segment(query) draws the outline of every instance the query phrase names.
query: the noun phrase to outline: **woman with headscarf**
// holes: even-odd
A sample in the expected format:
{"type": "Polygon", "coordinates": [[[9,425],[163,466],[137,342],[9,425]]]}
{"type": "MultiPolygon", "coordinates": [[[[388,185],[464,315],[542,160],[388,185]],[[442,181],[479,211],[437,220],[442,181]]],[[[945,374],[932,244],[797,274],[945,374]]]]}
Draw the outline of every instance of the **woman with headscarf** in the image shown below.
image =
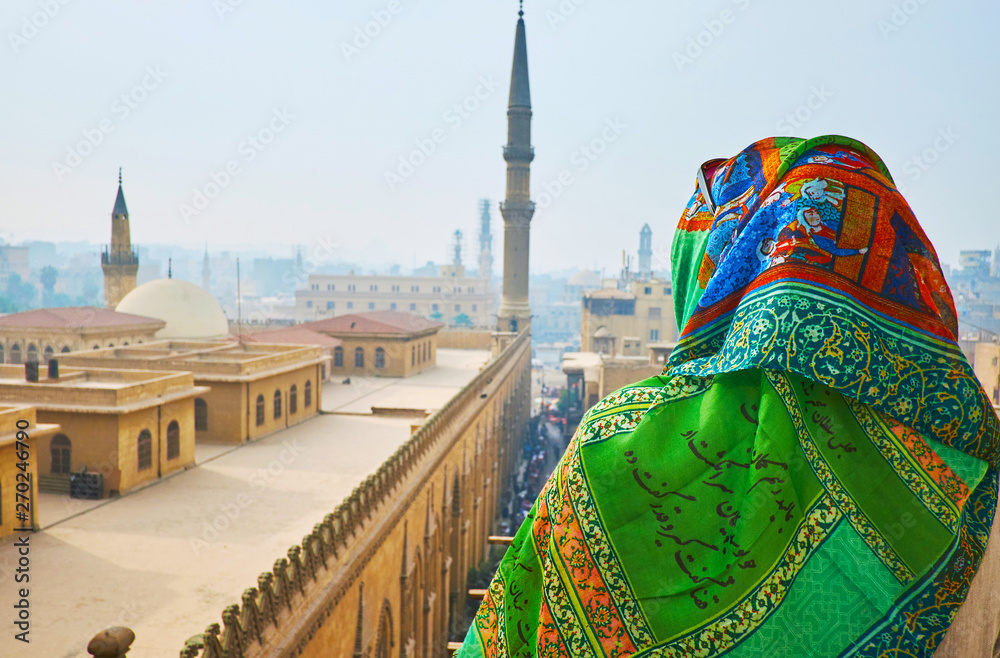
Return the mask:
{"type": "Polygon", "coordinates": [[[673,288],[680,339],[661,375],[619,390],[590,409],[502,561],[459,655],[471,656],[932,656],[953,622],[986,551],[998,495],[998,416],[957,344],[957,317],[935,253],[879,157],[857,140],[828,135],[817,139],[771,138],[755,143],[733,158],[707,162],[676,230],[672,252],[673,288]],[[780,259],[761,257],[800,216],[808,216],[829,242],[821,259],[815,239],[784,247],[780,259]]]}

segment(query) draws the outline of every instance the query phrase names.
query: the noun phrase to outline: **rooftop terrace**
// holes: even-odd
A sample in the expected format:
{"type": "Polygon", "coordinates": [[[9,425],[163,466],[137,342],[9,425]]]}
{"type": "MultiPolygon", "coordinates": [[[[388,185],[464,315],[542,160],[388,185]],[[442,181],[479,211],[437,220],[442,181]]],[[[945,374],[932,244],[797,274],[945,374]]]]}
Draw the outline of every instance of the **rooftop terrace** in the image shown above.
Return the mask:
{"type": "Polygon", "coordinates": [[[236,381],[274,374],[323,361],[321,347],[302,345],[272,344],[258,342],[244,343],[228,340],[213,341],[160,341],[137,345],[96,350],[85,350],[62,355],[59,361],[67,365],[112,368],[177,370],[190,370],[200,380],[236,381]]]}
{"type": "MultiPolygon", "coordinates": [[[[322,400],[328,413],[241,447],[196,446],[197,466],[130,495],[109,501],[81,501],[42,493],[39,508],[42,531],[31,538],[32,571],[40,575],[31,592],[33,628],[46,630],[32,635],[31,656],[86,658],[85,643],[95,632],[114,624],[128,625],[138,634],[131,653],[146,657],[176,657],[178,648],[230,603],[239,602],[242,591],[302,537],[410,437],[413,418],[372,415],[371,407],[400,406],[435,410],[472,380],[489,357],[486,351],[439,349],[436,368],[403,380],[393,378],[353,379],[351,384],[325,383],[322,400]]],[[[12,577],[11,547],[0,542],[0,580],[12,577]]],[[[0,605],[12,605],[10,588],[1,588],[0,605]]],[[[9,646],[10,634],[0,640],[0,655],[9,646]]]]}

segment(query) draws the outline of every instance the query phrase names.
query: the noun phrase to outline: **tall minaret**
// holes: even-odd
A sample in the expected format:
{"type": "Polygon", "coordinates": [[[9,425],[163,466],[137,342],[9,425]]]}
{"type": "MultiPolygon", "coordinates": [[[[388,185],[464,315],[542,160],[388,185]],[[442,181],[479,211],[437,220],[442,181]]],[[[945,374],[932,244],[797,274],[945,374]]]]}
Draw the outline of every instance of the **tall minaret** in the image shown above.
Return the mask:
{"type": "Polygon", "coordinates": [[[652,236],[652,231],[648,223],[645,223],[640,232],[640,244],[638,252],[638,261],[639,277],[644,280],[652,279],[652,248],[651,244],[652,236]]]}
{"type": "Polygon", "coordinates": [[[519,332],[529,328],[531,315],[529,303],[529,257],[530,223],[534,210],[534,203],[530,201],[530,164],[534,156],[531,140],[531,109],[523,7],[518,11],[508,109],[508,140],[503,152],[507,163],[506,200],[499,205],[504,222],[504,262],[502,295],[498,316],[498,330],[502,332],[519,332]]]}
{"type": "Polygon", "coordinates": [[[202,274],[202,288],[205,290],[210,292],[210,260],[206,245],[203,261],[202,274]]]}
{"type": "Polygon", "coordinates": [[[480,223],[479,242],[480,246],[479,263],[479,277],[485,279],[487,291],[491,285],[493,264],[490,202],[487,198],[480,201],[480,223]]]}
{"type": "Polygon", "coordinates": [[[136,287],[139,261],[137,252],[133,250],[130,239],[129,216],[123,193],[121,172],[120,168],[119,173],[119,185],[116,199],[112,213],[112,227],[111,244],[105,247],[101,257],[105,288],[105,307],[113,310],[125,295],[136,287]]]}

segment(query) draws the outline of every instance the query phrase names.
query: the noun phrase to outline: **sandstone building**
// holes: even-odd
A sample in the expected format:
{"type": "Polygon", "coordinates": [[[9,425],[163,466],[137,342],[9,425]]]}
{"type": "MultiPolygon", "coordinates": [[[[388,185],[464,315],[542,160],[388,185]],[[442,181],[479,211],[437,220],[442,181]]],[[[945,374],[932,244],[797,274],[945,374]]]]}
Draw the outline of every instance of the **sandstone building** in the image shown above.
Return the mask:
{"type": "Polygon", "coordinates": [[[677,337],[674,319],[674,309],[671,282],[659,280],[640,281],[629,281],[625,289],[605,288],[584,294],[581,321],[580,351],[620,356],[645,356],[651,344],[674,342],[677,337]]]}
{"type": "Polygon", "coordinates": [[[312,330],[303,325],[240,334],[237,339],[241,342],[311,346],[316,346],[320,347],[324,363],[320,365],[320,373],[321,381],[330,381],[335,349],[343,344],[341,340],[312,330]]]}
{"type": "Polygon", "coordinates": [[[391,311],[406,312],[451,324],[465,324],[465,319],[475,327],[493,327],[496,312],[493,305],[493,296],[487,279],[467,276],[463,267],[444,267],[440,276],[309,275],[307,289],[296,291],[295,319],[298,323],[324,319],[340,315],[372,311],[391,311]]]}
{"type": "Polygon", "coordinates": [[[207,388],[196,386],[190,372],[136,371],[83,368],[59,368],[58,376],[50,377],[42,370],[37,381],[26,381],[24,366],[0,365],[0,399],[6,404],[30,405],[35,407],[39,423],[59,424],[59,433],[38,442],[36,453],[40,486],[43,490],[67,492],[70,473],[84,469],[104,475],[104,496],[122,493],[194,463],[194,397],[206,395],[207,388]]]}
{"type": "Polygon", "coordinates": [[[408,313],[389,311],[342,315],[301,325],[310,330],[342,341],[333,350],[332,375],[348,375],[406,377],[423,371],[434,366],[438,344],[438,334],[443,325],[408,313]]]}
{"type": "Polygon", "coordinates": [[[324,360],[319,346],[279,345],[222,341],[160,341],[126,347],[80,352],[65,355],[61,362],[76,367],[121,369],[143,371],[152,369],[191,373],[196,385],[205,389],[193,400],[193,425],[198,441],[225,443],[240,443],[261,437],[314,416],[322,403],[321,370],[324,360]]]}
{"type": "Polygon", "coordinates": [[[1000,344],[991,341],[973,340],[960,340],[959,345],[972,367],[981,384],[994,405],[1000,407],[1000,344]]]}
{"type": "Polygon", "coordinates": [[[38,473],[38,456],[39,446],[47,444],[52,436],[61,429],[57,424],[37,423],[35,408],[24,405],[2,405],[0,409],[0,537],[13,533],[18,529],[37,527],[38,473]],[[19,512],[28,515],[23,519],[18,518],[19,512]],[[30,501],[24,506],[26,496],[30,501]]]}
{"type": "Polygon", "coordinates": [[[93,307],[70,307],[31,310],[0,317],[0,363],[20,364],[26,361],[35,360],[44,364],[51,358],[68,352],[143,343],[155,340],[156,333],[164,328],[165,323],[158,319],[93,307]]]}

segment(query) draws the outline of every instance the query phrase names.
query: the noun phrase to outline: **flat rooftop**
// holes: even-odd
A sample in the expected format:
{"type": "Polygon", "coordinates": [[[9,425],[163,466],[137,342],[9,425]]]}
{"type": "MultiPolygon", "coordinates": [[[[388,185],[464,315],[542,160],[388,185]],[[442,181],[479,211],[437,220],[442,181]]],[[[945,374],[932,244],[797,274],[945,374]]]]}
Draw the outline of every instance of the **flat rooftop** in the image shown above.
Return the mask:
{"type": "MultiPolygon", "coordinates": [[[[24,657],[89,658],[84,646],[94,634],[110,625],[127,625],[137,633],[132,652],[137,656],[175,658],[186,640],[220,618],[223,607],[240,601],[241,593],[309,532],[410,436],[413,419],[372,415],[371,406],[436,409],[472,380],[490,356],[487,351],[438,349],[436,368],[407,378],[353,378],[350,384],[326,383],[323,389],[323,409],[334,413],[321,415],[243,446],[196,445],[196,466],[122,498],[102,501],[84,501],[42,493],[38,505],[41,531],[31,537],[31,645],[14,644],[11,632],[0,636],[0,656],[18,649],[24,657]],[[221,517],[222,531],[215,531],[211,522],[221,517]]],[[[14,566],[11,537],[0,540],[0,580],[12,579],[14,566]]],[[[0,605],[13,606],[13,587],[0,588],[0,605]]]]}
{"type": "Polygon", "coordinates": [[[38,382],[26,382],[24,365],[0,365],[0,398],[6,403],[28,404],[43,410],[112,413],[134,411],[205,391],[205,387],[195,387],[192,373],[160,370],[119,370],[100,368],[61,368],[58,379],[48,379],[46,368],[40,367],[38,382]]]}
{"type": "Polygon", "coordinates": [[[227,339],[215,341],[177,341],[169,340],[96,350],[83,350],[59,356],[59,363],[77,367],[89,367],[176,370],[192,371],[199,380],[240,381],[267,376],[322,362],[322,348],[310,345],[272,344],[261,342],[239,342],[227,339]]]}

